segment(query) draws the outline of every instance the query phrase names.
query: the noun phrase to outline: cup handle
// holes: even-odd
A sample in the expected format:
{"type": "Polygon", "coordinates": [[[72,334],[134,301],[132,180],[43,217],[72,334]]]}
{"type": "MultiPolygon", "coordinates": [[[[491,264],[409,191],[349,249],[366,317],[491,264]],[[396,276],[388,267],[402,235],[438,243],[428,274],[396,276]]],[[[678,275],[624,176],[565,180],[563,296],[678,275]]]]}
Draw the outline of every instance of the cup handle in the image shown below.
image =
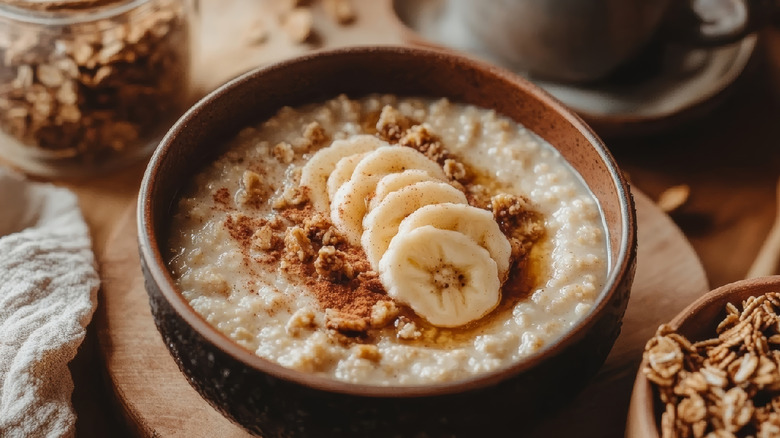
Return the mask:
{"type": "Polygon", "coordinates": [[[772,22],[780,10],[780,0],[690,0],[686,2],[673,1],[674,5],[670,12],[671,16],[667,21],[668,30],[673,38],[693,45],[708,47],[724,45],[736,42],[772,22]]]}

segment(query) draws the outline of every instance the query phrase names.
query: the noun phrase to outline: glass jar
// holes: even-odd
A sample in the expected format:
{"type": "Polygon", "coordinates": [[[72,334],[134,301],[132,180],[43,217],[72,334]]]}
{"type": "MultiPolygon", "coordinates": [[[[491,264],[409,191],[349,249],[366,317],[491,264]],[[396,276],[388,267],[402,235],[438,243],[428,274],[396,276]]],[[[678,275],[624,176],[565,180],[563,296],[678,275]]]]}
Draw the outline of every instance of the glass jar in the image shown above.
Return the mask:
{"type": "Polygon", "coordinates": [[[192,23],[197,10],[197,0],[7,0],[0,4],[0,159],[28,173],[48,177],[86,175],[131,163],[150,154],[161,136],[186,107],[190,99],[190,86],[192,23]]]}

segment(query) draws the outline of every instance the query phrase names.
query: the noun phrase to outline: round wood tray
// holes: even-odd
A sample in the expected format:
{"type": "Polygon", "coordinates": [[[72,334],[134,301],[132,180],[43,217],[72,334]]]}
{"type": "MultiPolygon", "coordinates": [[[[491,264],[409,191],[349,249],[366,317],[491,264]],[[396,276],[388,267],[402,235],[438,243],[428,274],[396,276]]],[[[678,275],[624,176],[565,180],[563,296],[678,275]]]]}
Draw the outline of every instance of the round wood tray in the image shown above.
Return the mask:
{"type": "MultiPolygon", "coordinates": [[[[137,435],[147,437],[195,436],[210,437],[245,437],[249,435],[222,416],[197,394],[180,372],[164,345],[152,319],[140,269],[134,205],[123,216],[100,259],[103,284],[96,318],[100,355],[113,396],[131,428],[137,435]]],[[[534,436],[570,436],[589,437],[622,436],[633,382],[646,340],[650,338],[659,324],[666,322],[689,303],[709,289],[704,271],[693,249],[673,222],[642,193],[634,191],[638,217],[638,263],[636,277],[621,334],[605,364],[595,378],[573,402],[556,413],[538,428],[534,436]]]]}

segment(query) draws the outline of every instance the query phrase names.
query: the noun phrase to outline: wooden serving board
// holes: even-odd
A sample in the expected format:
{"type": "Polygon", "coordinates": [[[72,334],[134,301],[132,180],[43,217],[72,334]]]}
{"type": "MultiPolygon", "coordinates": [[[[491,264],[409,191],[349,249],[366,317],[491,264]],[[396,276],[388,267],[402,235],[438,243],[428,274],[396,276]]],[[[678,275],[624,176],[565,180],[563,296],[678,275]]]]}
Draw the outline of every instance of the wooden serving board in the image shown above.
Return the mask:
{"type": "MultiPolygon", "coordinates": [[[[133,432],[142,437],[245,437],[250,435],[223,417],[198,395],[178,369],[163,343],[152,319],[141,273],[136,240],[135,206],[133,204],[123,216],[100,259],[103,284],[96,318],[100,355],[113,396],[133,432]]],[[[642,193],[634,191],[638,215],[639,243],[637,272],[621,335],[601,371],[573,403],[563,408],[539,428],[536,435],[541,436],[617,437],[623,434],[632,384],[646,340],[650,338],[659,324],[667,321],[689,303],[709,289],[704,271],[693,249],[673,222],[642,193]]]]}

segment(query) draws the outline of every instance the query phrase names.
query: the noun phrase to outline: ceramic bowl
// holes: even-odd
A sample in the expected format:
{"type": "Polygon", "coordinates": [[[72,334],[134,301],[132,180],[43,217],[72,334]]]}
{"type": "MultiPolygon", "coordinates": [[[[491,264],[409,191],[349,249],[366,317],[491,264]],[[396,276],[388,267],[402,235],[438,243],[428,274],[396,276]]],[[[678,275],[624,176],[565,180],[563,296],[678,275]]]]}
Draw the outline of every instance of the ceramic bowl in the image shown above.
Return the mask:
{"type": "Polygon", "coordinates": [[[511,427],[520,432],[585,384],[601,365],[618,334],[634,276],[636,260],[636,217],[629,187],[604,144],[577,116],[539,89],[511,73],[446,52],[397,47],[363,47],[317,53],[254,70],[227,83],[192,107],[167,134],[149,163],[141,186],[138,209],[139,239],[142,266],[154,320],[176,362],[195,389],[219,411],[248,430],[266,437],[292,436],[482,436],[511,427]],[[285,368],[260,358],[229,340],[198,315],[181,296],[162,256],[167,239],[171,208],[185,182],[221,151],[213,146],[236,134],[242,126],[268,118],[284,105],[293,106],[330,99],[343,92],[353,98],[372,93],[439,97],[490,108],[521,123],[554,145],[579,173],[600,202],[605,218],[610,243],[608,279],[591,313],[566,334],[541,351],[505,369],[452,383],[410,387],[381,387],[343,383],[285,368]]]}
{"type": "MultiPolygon", "coordinates": [[[[672,328],[693,342],[704,340],[714,337],[717,325],[721,322],[726,315],[725,307],[727,303],[731,303],[741,308],[741,302],[751,296],[758,296],[770,292],[780,292],[780,276],[771,276],[740,281],[725,285],[711,291],[699,298],[673,318],[669,324],[672,328]]],[[[641,371],[647,364],[643,361],[637,374],[630,403],[627,425],[626,437],[637,438],[660,438],[660,401],[650,382],[641,371]]]]}

